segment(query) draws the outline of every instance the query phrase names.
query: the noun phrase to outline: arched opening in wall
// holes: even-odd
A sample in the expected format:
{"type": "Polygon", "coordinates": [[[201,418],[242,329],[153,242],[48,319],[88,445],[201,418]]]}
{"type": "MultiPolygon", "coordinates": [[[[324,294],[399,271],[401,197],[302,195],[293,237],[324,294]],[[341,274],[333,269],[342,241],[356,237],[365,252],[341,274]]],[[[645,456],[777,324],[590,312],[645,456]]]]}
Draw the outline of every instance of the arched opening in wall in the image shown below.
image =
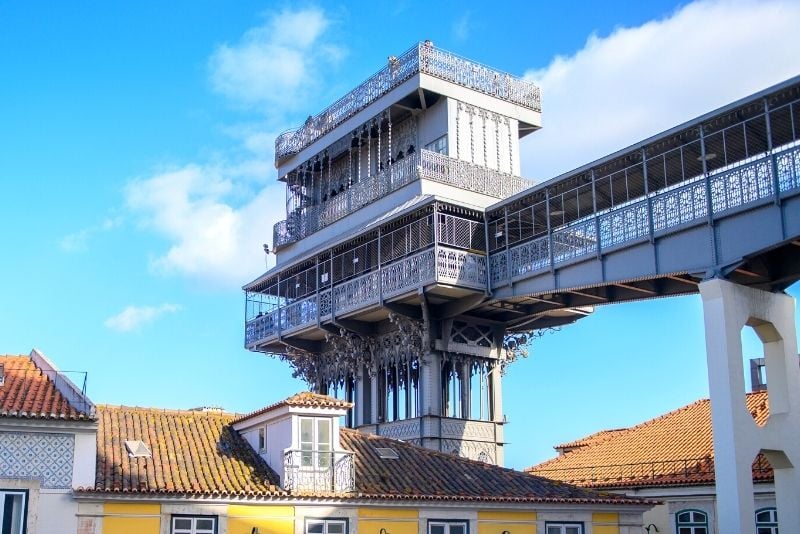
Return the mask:
{"type": "Polygon", "coordinates": [[[744,376],[745,394],[744,402],[747,410],[758,426],[764,426],[769,416],[769,410],[765,360],[764,353],[764,345],[755,330],[749,325],[745,325],[740,332],[742,352],[742,367],[744,376]]]}

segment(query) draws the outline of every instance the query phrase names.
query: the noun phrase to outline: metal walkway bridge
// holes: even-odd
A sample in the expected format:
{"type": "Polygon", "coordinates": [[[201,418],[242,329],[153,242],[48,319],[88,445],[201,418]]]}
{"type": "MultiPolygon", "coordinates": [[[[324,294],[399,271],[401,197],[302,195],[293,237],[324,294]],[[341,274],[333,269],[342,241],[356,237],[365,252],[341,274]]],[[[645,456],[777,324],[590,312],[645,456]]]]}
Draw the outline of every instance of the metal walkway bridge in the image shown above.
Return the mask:
{"type": "Polygon", "coordinates": [[[487,210],[490,300],[486,303],[496,314],[504,309],[509,319],[516,313],[520,329],[541,311],[696,292],[699,280],[722,277],[743,285],[775,291],[783,290],[800,277],[800,76],[729,105],[497,203],[487,210]]]}

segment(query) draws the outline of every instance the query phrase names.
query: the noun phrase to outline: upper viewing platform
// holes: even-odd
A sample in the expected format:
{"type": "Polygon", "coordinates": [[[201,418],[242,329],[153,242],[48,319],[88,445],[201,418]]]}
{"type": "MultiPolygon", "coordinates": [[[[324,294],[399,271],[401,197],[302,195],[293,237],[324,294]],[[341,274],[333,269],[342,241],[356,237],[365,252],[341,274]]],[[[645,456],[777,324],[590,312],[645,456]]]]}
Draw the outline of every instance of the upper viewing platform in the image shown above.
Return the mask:
{"type": "Polygon", "coordinates": [[[541,113],[540,90],[536,85],[514,76],[488,67],[435,47],[429,40],[416,45],[398,57],[391,56],[386,66],[317,115],[309,117],[303,125],[296,129],[284,132],[277,137],[275,143],[275,155],[276,167],[288,158],[298,153],[388,93],[416,75],[428,75],[502,100],[517,106],[541,113]]]}

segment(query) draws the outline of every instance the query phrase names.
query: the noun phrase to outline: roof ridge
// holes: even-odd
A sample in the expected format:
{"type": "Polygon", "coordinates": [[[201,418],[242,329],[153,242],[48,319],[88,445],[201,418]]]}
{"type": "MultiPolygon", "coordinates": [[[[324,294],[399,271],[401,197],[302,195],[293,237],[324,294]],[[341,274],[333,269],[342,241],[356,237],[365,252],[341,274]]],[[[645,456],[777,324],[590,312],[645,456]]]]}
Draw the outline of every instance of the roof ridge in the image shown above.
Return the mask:
{"type": "Polygon", "coordinates": [[[116,404],[103,403],[95,406],[99,409],[108,410],[154,412],[169,414],[195,415],[224,417],[236,417],[240,414],[234,412],[211,410],[183,409],[177,408],[169,408],[141,406],[135,406],[116,404]]]}

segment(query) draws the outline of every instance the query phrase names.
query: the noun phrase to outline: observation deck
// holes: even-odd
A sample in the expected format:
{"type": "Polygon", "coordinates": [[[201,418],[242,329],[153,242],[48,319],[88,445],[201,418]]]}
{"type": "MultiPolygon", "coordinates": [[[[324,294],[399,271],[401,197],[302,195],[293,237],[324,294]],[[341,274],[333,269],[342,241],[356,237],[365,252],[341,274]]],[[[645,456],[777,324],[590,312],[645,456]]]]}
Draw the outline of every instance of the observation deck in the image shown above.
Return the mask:
{"type": "Polygon", "coordinates": [[[415,75],[423,73],[537,112],[541,112],[541,97],[539,88],[531,83],[498,70],[480,64],[434,46],[427,41],[411,48],[399,56],[390,58],[388,64],[357,87],[316,115],[309,117],[301,127],[281,133],[275,140],[275,157],[276,165],[301,151],[415,75]]]}

